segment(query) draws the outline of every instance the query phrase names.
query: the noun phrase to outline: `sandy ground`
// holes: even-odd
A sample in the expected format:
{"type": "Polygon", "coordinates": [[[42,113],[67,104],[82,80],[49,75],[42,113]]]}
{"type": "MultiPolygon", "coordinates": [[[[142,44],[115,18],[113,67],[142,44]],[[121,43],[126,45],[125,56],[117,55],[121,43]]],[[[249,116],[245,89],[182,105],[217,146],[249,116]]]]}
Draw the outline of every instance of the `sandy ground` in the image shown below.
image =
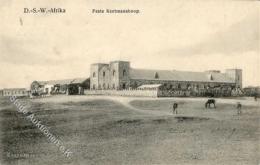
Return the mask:
{"type": "MultiPolygon", "coordinates": [[[[199,114],[187,112],[189,113],[182,113],[176,116],[186,115],[187,116],[196,115],[218,119],[220,120],[228,116],[225,115],[229,112],[226,112],[224,116],[219,116],[218,111],[206,111],[203,107],[208,98],[185,98],[181,97],[169,98],[157,98],[141,97],[135,98],[137,97],[122,97],[112,96],[114,97],[108,96],[56,96],[55,96],[47,98],[34,100],[34,102],[67,102],[71,101],[75,102],[79,102],[87,100],[96,100],[100,99],[109,100],[116,102],[132,110],[142,113],[160,116],[169,115],[173,115],[172,111],[171,110],[172,106],[171,108],[173,102],[179,103],[183,102],[184,99],[186,103],[193,102],[197,102],[201,104],[201,109],[204,110],[200,112],[206,112],[204,113],[197,113],[199,114]],[[145,109],[145,110],[139,107],[134,106],[130,103],[135,101],[137,101],[135,100],[146,102],[151,102],[156,101],[158,102],[167,101],[168,107],[164,107],[164,109],[155,109],[157,110],[145,109]]],[[[260,103],[259,98],[257,102],[253,98],[247,97],[243,97],[245,98],[229,98],[231,99],[216,98],[216,104],[229,104],[233,105],[233,110],[230,115],[232,115],[236,113],[236,105],[239,101],[243,106],[255,106],[260,107],[260,103]]],[[[179,107],[179,109],[181,108],[183,107],[179,107]]],[[[182,112],[184,111],[178,110],[182,112]]],[[[192,108],[192,105],[191,107],[188,108],[192,108]]]]}
{"type": "Polygon", "coordinates": [[[143,98],[119,97],[97,96],[56,96],[52,97],[32,100],[28,99],[21,99],[28,109],[38,117],[45,125],[49,127],[52,133],[59,137],[66,147],[70,148],[73,152],[73,156],[68,159],[64,157],[57,147],[48,141],[46,137],[31,123],[25,119],[23,115],[17,112],[16,107],[6,98],[0,98],[0,136],[1,140],[0,151],[0,160],[1,164],[13,165],[48,164],[68,164],[72,165],[95,164],[216,164],[226,164],[230,165],[245,164],[259,164],[259,130],[260,122],[259,101],[255,102],[252,98],[217,99],[217,109],[205,109],[204,104],[207,98],[143,98]],[[178,110],[179,114],[172,114],[171,107],[173,102],[178,102],[179,105],[178,110]],[[235,106],[238,101],[242,103],[242,115],[238,115],[235,106]],[[30,154],[30,157],[25,157],[20,154],[30,154]]]}

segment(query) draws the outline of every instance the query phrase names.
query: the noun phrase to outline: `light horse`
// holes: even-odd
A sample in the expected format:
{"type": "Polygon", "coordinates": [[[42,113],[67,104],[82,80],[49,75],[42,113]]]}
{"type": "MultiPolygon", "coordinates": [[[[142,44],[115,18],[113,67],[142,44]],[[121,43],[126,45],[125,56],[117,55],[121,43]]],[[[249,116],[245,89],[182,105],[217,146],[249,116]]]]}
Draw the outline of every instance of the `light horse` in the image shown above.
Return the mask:
{"type": "Polygon", "coordinates": [[[213,104],[215,109],[216,107],[215,103],[216,103],[215,99],[208,99],[206,103],[205,104],[205,108],[210,108],[211,106],[211,104],[213,104]]]}
{"type": "Polygon", "coordinates": [[[238,115],[242,114],[242,109],[241,111],[242,107],[242,105],[239,101],[237,104],[237,113],[238,115]]]}

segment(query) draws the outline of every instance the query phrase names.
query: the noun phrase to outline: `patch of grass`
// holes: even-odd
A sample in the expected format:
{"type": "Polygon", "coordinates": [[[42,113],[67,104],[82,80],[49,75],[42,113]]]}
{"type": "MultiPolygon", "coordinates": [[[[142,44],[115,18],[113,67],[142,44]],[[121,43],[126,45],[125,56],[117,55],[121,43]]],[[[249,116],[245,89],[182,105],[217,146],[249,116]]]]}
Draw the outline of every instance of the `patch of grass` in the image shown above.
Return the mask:
{"type": "MultiPolygon", "coordinates": [[[[258,157],[259,129],[258,130],[259,113],[256,109],[257,107],[243,106],[245,112],[240,116],[235,115],[235,111],[233,105],[229,104],[218,104],[217,109],[204,110],[204,103],[199,101],[195,102],[185,100],[180,100],[178,109],[180,114],[165,116],[154,116],[148,113],[143,115],[120,104],[115,101],[100,99],[77,101],[70,97],[71,101],[67,102],[41,102],[26,100],[22,100],[27,106],[28,110],[32,111],[45,125],[49,127],[51,132],[61,140],[67,148],[71,149],[74,153],[70,159],[66,159],[54,144],[50,143],[42,132],[29,121],[24,119],[23,115],[17,112],[16,107],[11,105],[8,99],[0,100],[1,111],[0,112],[0,125],[1,135],[0,152],[5,164],[25,164],[55,164],[59,165],[64,164],[173,164],[204,164],[209,161],[213,164],[238,164],[242,159],[244,164],[253,164],[258,161],[258,157]],[[14,153],[33,153],[38,156],[31,158],[13,158],[5,156],[7,152],[14,153]],[[212,117],[219,117],[219,119],[212,119],[212,117]]],[[[173,100],[138,100],[138,98],[130,104],[139,109],[157,111],[171,111],[171,107],[173,100]]]]}

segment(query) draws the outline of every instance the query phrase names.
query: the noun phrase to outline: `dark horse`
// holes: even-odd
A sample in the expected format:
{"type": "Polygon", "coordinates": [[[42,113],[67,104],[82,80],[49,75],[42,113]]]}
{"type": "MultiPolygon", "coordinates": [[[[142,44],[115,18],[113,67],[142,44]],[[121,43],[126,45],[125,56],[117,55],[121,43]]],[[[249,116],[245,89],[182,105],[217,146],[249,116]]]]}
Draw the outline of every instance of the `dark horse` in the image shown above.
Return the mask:
{"type": "Polygon", "coordinates": [[[177,114],[178,113],[177,109],[178,107],[178,103],[174,103],[173,106],[173,113],[177,114]]]}
{"type": "Polygon", "coordinates": [[[215,99],[208,99],[206,103],[205,104],[205,108],[210,108],[210,105],[213,104],[215,109],[216,107],[215,103],[216,103],[215,99]]]}

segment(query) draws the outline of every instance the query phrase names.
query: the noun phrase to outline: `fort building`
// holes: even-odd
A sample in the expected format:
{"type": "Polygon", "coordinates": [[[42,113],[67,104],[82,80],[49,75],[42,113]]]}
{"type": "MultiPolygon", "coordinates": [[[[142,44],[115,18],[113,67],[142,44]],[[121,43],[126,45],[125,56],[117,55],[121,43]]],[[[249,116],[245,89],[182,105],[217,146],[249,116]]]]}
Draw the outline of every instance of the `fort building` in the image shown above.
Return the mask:
{"type": "Polygon", "coordinates": [[[156,84],[161,84],[161,88],[167,90],[189,90],[194,92],[199,91],[211,90],[226,91],[236,90],[242,88],[242,69],[228,69],[223,73],[217,70],[210,70],[202,72],[183,71],[171,70],[142,69],[131,68],[129,61],[112,61],[109,63],[95,63],[90,66],[90,90],[114,90],[139,89],[137,88],[143,85],[156,84]]]}

